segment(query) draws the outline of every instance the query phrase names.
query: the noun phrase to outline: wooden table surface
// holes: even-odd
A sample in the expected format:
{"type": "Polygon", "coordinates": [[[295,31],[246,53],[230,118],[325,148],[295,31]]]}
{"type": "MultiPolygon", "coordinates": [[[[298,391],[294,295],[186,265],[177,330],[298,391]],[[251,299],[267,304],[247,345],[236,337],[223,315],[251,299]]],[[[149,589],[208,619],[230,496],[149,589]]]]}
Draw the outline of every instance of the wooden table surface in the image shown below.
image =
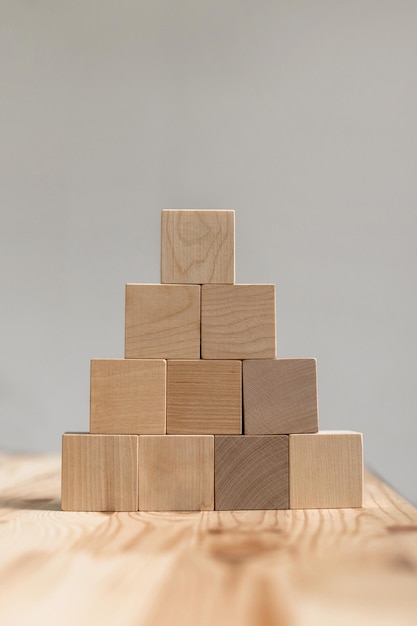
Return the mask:
{"type": "Polygon", "coordinates": [[[417,510],[372,475],[366,477],[365,508],[353,510],[266,511],[182,513],[65,513],[60,511],[60,461],[58,457],[0,456],[0,626],[46,625],[153,626],[250,626],[328,626],[397,626],[417,624],[417,510]]]}

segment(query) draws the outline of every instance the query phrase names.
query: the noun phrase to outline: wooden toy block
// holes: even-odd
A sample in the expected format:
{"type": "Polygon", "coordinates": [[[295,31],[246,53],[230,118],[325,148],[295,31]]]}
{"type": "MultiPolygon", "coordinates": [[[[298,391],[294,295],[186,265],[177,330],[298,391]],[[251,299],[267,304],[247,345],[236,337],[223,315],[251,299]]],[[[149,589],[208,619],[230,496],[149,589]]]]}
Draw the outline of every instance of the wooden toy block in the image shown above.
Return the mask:
{"type": "Polygon", "coordinates": [[[91,361],[90,410],[90,433],[125,434],[166,434],[166,360],[112,359],[97,359],[91,361]]]}
{"type": "Polygon", "coordinates": [[[210,361],[198,360],[188,360],[182,361],[172,360],[168,362],[167,383],[167,434],[240,434],[242,430],[242,361],[214,360],[210,361]]]}
{"type": "Polygon", "coordinates": [[[139,510],[144,511],[177,511],[214,510],[214,437],[208,435],[166,436],[149,436],[145,435],[139,437],[139,510]]]}
{"type": "Polygon", "coordinates": [[[202,285],[201,333],[201,347],[203,359],[267,359],[276,357],[275,289],[275,285],[202,285]]]}
{"type": "Polygon", "coordinates": [[[125,358],[156,358],[187,359],[200,358],[200,285],[170,285],[126,284],[125,358]]]}
{"type": "Polygon", "coordinates": [[[264,509],[287,509],[289,505],[288,464],[288,436],[282,435],[268,435],[264,436],[251,435],[247,436],[215,436],[215,510],[264,509]]]}
{"type": "Polygon", "coordinates": [[[62,511],[136,511],[138,507],[138,435],[112,435],[73,433],[63,434],[62,445],[62,511]]]}
{"type": "Polygon", "coordinates": [[[314,434],[294,434],[289,436],[290,482],[290,509],[327,508],[340,508],[361,507],[363,498],[363,467],[362,434],[358,433],[342,431],[324,431],[314,434]]]}
{"type": "Polygon", "coordinates": [[[318,411],[316,362],[315,358],[298,358],[294,359],[247,360],[243,362],[243,384],[244,434],[271,434],[312,433],[318,431],[318,411]]]}
{"type": "Polygon", "coordinates": [[[235,275],[234,210],[164,210],[162,214],[161,225],[161,283],[190,283],[194,284],[213,283],[234,283],[235,275]]]}

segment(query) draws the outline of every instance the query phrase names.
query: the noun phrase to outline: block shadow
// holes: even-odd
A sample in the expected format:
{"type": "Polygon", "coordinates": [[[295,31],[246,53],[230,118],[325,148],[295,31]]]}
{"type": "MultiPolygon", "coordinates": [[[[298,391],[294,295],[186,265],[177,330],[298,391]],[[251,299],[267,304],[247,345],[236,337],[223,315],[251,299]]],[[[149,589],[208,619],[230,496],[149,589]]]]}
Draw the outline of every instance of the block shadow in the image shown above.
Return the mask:
{"type": "Polygon", "coordinates": [[[57,511],[61,511],[61,500],[56,498],[15,498],[11,497],[7,498],[0,498],[0,509],[21,510],[57,511]]]}

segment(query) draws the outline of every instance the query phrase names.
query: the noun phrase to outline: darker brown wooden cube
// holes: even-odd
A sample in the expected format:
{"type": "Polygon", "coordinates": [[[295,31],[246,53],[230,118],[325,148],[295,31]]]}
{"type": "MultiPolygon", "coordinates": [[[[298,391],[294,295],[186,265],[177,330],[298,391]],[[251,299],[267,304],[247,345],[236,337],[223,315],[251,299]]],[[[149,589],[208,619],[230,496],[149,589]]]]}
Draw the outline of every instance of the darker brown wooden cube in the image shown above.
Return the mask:
{"type": "Polygon", "coordinates": [[[297,358],[293,359],[245,360],[243,366],[244,434],[275,434],[312,433],[318,431],[318,405],[316,363],[315,358],[297,358]]]}
{"type": "Polygon", "coordinates": [[[215,510],[285,509],[289,508],[289,480],[288,436],[283,435],[267,436],[221,436],[215,436],[215,510]]]}

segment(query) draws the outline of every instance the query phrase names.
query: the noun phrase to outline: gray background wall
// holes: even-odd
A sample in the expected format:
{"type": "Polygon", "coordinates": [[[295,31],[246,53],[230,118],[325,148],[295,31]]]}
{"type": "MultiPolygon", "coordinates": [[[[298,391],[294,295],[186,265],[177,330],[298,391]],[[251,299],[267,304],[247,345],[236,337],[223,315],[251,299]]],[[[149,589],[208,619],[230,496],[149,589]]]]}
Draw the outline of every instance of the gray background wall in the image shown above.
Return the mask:
{"type": "Polygon", "coordinates": [[[151,1],[0,0],[1,129],[0,204],[1,335],[0,388],[1,449],[8,451],[58,451],[63,430],[88,430],[90,357],[123,357],[124,289],[125,282],[159,282],[159,225],[161,208],[236,208],[237,281],[277,283],[279,356],[316,356],[318,360],[321,428],[357,429],[364,432],[366,462],[405,495],[417,503],[416,337],[417,61],[417,4],[412,1],[257,1],[151,1]]]}

